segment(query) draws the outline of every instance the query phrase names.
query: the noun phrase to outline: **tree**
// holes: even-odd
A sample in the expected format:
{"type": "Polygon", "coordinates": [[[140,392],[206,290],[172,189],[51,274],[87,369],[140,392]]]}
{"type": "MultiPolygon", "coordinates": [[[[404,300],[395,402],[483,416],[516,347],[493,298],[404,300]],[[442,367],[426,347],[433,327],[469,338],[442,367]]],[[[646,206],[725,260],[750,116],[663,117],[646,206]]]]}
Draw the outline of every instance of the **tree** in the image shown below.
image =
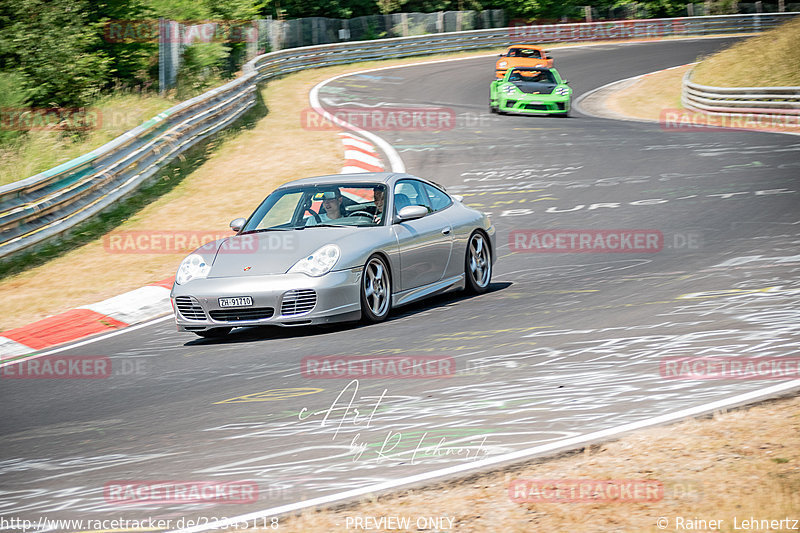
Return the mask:
{"type": "Polygon", "coordinates": [[[0,32],[0,70],[17,72],[24,77],[31,104],[35,106],[46,107],[52,106],[75,107],[88,105],[109,79],[112,61],[103,53],[95,51],[101,44],[96,30],[88,21],[89,2],[82,0],[1,0],[0,5],[0,19],[4,23],[0,32]]]}

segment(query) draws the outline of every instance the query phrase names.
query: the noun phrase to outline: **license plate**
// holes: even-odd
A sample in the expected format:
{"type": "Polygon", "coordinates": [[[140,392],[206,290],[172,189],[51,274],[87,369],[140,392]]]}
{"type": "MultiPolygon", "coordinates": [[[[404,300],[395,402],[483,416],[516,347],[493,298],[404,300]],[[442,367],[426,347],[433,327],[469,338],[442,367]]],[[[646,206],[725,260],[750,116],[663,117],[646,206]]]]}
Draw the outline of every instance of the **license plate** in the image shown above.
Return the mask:
{"type": "Polygon", "coordinates": [[[252,306],[253,302],[252,297],[246,296],[242,297],[219,298],[219,303],[220,307],[237,307],[252,306]]]}

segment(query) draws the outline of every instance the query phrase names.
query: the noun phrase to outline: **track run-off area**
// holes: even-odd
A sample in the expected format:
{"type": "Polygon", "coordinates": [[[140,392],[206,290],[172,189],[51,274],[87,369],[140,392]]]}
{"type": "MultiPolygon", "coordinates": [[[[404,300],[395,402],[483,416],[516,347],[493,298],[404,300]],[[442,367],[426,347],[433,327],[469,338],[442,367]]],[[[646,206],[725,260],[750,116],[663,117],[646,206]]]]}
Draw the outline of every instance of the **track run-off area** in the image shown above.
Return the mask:
{"type": "MultiPolygon", "coordinates": [[[[431,179],[490,215],[497,229],[497,261],[490,292],[470,298],[456,292],[396,310],[386,323],[368,326],[353,324],[322,328],[241,328],[223,340],[204,340],[176,331],[171,317],[59,350],[59,354],[109,357],[114,371],[106,380],[3,379],[0,391],[3,405],[0,514],[40,523],[40,519],[155,519],[167,529],[259,512],[266,520],[307,500],[330,501],[392,487],[397,481],[421,483],[433,475],[454,475],[614,436],[617,432],[794,391],[800,383],[785,379],[687,379],[668,364],[682,357],[788,359],[800,347],[800,137],[743,131],[673,131],[654,124],[593,118],[574,111],[570,118],[490,115],[488,93],[496,56],[385,69],[340,77],[318,88],[319,104],[328,111],[363,106],[442,108],[455,119],[450,129],[372,132],[392,147],[409,173],[431,179]],[[314,356],[409,356],[452,356],[456,371],[444,376],[413,379],[316,379],[301,372],[301,359],[314,356]],[[108,493],[111,485],[165,481],[253,482],[257,495],[242,502],[123,502],[108,493]],[[544,252],[533,236],[595,232],[603,236],[625,233],[660,236],[655,246],[633,252],[607,249],[544,252]]],[[[687,63],[730,44],[734,39],[694,39],[553,49],[556,67],[570,82],[576,97],[615,80],[687,63]]]]}

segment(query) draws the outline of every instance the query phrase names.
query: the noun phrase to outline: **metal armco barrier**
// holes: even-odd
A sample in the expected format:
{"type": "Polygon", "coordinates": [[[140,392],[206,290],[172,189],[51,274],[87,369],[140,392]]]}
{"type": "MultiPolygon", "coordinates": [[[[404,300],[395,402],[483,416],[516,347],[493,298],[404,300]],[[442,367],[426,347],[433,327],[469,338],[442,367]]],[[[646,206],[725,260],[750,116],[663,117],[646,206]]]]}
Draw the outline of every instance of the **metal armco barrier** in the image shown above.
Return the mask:
{"type": "Polygon", "coordinates": [[[710,114],[731,115],[754,114],[781,116],[795,116],[800,115],[800,87],[717,87],[701,85],[691,81],[692,69],[684,75],[682,82],[682,105],[691,110],[710,114]]]}
{"type": "Polygon", "coordinates": [[[613,39],[654,38],[741,32],[756,32],[768,29],[790,19],[799,13],[763,14],[639,20],[575,24],[525,26],[324,45],[282,50],[257,57],[244,65],[243,75],[233,81],[169,109],[90,153],[24,180],[0,187],[0,259],[5,259],[57,238],[132,193],[177,156],[199,141],[228,126],[255,104],[256,83],[301,70],[348,63],[506,46],[511,42],[575,42],[613,39]]]}

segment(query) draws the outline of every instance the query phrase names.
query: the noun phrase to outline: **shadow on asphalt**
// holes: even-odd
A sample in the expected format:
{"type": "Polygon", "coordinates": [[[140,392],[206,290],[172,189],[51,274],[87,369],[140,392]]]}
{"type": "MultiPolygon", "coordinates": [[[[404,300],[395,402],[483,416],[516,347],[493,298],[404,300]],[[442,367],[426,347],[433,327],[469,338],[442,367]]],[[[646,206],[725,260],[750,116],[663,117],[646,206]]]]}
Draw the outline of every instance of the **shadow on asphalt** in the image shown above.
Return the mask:
{"type": "MultiPolygon", "coordinates": [[[[328,325],[300,326],[291,327],[273,326],[264,326],[236,328],[229,334],[222,338],[199,338],[186,342],[183,346],[210,345],[221,345],[294,338],[313,337],[334,333],[359,330],[363,328],[380,326],[380,324],[365,324],[361,322],[344,322],[328,325]]],[[[459,302],[472,300],[499,291],[504,290],[513,285],[513,282],[495,282],[490,284],[486,293],[478,295],[468,294],[463,291],[452,292],[421,300],[394,310],[383,324],[390,324],[394,321],[430,310],[455,304],[459,302]]]]}

